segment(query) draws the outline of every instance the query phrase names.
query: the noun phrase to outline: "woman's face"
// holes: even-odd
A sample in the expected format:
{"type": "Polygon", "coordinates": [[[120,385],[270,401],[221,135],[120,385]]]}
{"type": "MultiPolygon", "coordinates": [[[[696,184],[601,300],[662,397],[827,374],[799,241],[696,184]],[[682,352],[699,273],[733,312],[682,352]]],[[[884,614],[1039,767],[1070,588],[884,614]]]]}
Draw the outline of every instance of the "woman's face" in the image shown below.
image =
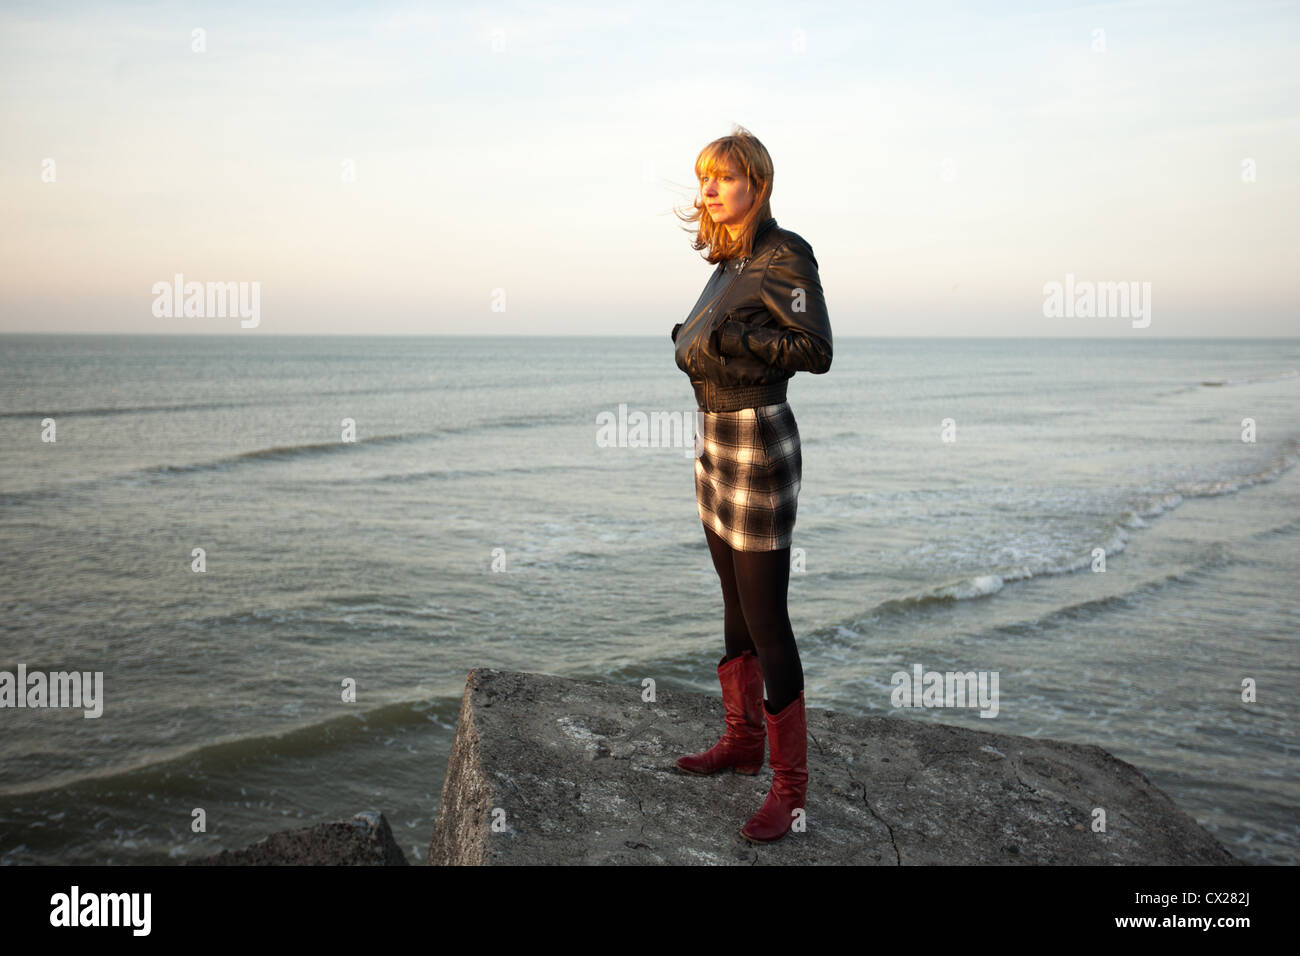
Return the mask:
{"type": "Polygon", "coordinates": [[[730,235],[734,238],[741,222],[752,204],[752,193],[747,177],[736,173],[726,164],[710,173],[701,174],[700,181],[701,198],[714,222],[726,226],[730,235]]]}

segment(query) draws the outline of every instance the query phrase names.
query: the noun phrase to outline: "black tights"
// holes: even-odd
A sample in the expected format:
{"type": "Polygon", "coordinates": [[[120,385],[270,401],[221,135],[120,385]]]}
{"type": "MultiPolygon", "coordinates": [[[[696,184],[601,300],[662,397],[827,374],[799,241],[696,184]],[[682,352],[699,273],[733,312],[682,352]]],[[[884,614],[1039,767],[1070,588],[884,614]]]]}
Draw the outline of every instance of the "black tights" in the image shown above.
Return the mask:
{"type": "Polygon", "coordinates": [[[767,712],[775,714],[797,698],[804,686],[802,669],[787,610],[790,548],[757,552],[735,550],[705,524],[704,529],[714,565],[719,576],[724,600],[724,634],[727,660],[734,659],[747,650],[757,654],[767,688],[767,712]]]}

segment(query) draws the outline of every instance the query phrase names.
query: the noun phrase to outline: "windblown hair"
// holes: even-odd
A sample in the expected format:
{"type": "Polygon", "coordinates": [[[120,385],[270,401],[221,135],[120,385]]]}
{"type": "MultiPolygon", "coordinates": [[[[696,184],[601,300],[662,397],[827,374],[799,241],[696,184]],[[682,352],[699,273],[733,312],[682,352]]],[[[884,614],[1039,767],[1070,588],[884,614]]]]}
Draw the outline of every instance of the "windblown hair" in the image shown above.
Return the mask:
{"type": "Polygon", "coordinates": [[[751,256],[756,227],[771,216],[770,202],[773,180],[773,164],[768,152],[761,142],[743,127],[736,125],[732,134],[713,141],[701,150],[695,163],[695,176],[697,190],[701,177],[726,169],[748,178],[753,201],[742,222],[736,238],[732,239],[726,227],[713,221],[707,210],[702,194],[697,193],[691,214],[678,213],[678,217],[687,222],[698,222],[697,234],[691,245],[694,250],[708,249],[705,259],[712,264],[724,259],[751,256]]]}

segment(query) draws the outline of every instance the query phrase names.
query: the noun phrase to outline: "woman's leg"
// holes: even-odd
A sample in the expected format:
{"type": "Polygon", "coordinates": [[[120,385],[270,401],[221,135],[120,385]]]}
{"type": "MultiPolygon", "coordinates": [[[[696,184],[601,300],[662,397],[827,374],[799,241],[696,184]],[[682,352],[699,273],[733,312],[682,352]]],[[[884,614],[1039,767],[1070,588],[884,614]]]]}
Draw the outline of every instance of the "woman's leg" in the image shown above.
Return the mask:
{"type": "Polygon", "coordinates": [[[727,661],[739,657],[746,649],[758,656],[758,651],[750,637],[740,599],[734,572],[731,547],[711,529],[702,522],[711,556],[720,581],[724,602],[724,637],[727,661]]]}
{"type": "Polygon", "coordinates": [[[802,668],[787,610],[790,550],[789,546],[778,550],[753,552],[730,549],[734,579],[749,636],[757,650],[767,690],[768,708],[771,713],[778,713],[797,698],[804,687],[802,668]]]}

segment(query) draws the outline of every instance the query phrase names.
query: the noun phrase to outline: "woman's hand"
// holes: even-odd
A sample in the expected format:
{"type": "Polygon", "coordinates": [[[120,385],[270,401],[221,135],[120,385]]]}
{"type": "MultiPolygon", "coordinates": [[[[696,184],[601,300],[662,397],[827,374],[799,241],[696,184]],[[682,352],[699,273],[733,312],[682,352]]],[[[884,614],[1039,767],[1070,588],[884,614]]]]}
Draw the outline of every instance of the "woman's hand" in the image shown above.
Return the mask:
{"type": "Polygon", "coordinates": [[[765,272],[759,296],[776,322],[771,326],[759,326],[729,318],[718,326],[714,333],[717,351],[719,355],[748,356],[776,368],[820,374],[829,370],[832,358],[832,335],[812,247],[797,237],[782,245],[765,272]]]}

